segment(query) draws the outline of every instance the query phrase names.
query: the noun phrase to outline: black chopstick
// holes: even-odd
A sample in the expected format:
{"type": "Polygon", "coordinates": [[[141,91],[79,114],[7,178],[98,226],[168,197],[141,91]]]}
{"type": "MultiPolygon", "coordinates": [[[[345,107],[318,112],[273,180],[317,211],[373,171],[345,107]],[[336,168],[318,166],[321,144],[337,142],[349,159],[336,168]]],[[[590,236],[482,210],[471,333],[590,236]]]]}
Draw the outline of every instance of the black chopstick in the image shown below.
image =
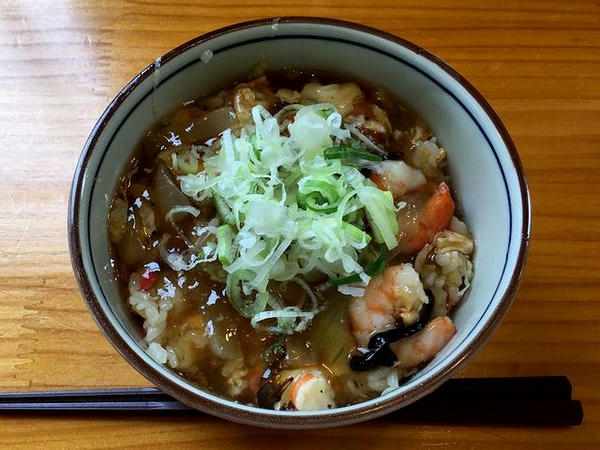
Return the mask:
{"type": "Polygon", "coordinates": [[[462,424],[541,426],[571,426],[580,425],[583,420],[583,411],[581,403],[576,400],[560,400],[556,401],[539,401],[519,402],[515,401],[495,402],[485,402],[467,401],[442,404],[424,401],[416,403],[384,417],[383,420],[389,420],[425,423],[462,424]]]}
{"type": "MultiPolygon", "coordinates": [[[[567,376],[549,377],[473,378],[451,379],[430,395],[396,412],[390,414],[382,420],[400,420],[410,422],[432,423],[565,426],[582,424],[583,410],[580,402],[571,398],[572,388],[567,376]]],[[[175,400],[156,388],[121,389],[0,393],[0,413],[21,412],[145,412],[198,412],[175,400]]]]}
{"type": "Polygon", "coordinates": [[[572,386],[567,376],[535,376],[533,377],[498,377],[450,379],[428,397],[440,401],[445,397],[482,399],[523,400],[570,400],[572,395],[572,386]]]}
{"type": "Polygon", "coordinates": [[[28,392],[18,392],[0,393],[0,410],[10,403],[38,403],[42,404],[49,403],[74,403],[97,402],[128,402],[137,400],[140,401],[174,401],[174,399],[157,388],[148,387],[150,388],[125,388],[107,389],[79,390],[28,392]]]}
{"type": "Polygon", "coordinates": [[[19,411],[24,412],[75,412],[119,412],[132,411],[141,412],[164,411],[180,411],[199,412],[171,398],[170,400],[166,401],[124,400],[114,401],[61,401],[43,402],[37,401],[25,402],[3,403],[0,407],[0,414],[7,412],[15,412],[19,411]]]}

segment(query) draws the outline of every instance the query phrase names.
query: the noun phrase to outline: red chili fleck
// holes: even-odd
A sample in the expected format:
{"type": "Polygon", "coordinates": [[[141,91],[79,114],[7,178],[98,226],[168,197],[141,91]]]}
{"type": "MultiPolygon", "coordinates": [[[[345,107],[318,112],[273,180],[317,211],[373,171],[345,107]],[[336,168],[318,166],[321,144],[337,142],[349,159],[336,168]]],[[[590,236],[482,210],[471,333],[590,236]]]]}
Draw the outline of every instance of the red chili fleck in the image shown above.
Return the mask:
{"type": "Polygon", "coordinates": [[[446,309],[449,311],[451,308],[451,302],[449,293],[448,292],[445,301],[446,309]]]}
{"type": "Polygon", "coordinates": [[[146,272],[141,276],[140,281],[140,286],[141,290],[147,290],[151,288],[156,280],[158,276],[158,272],[156,271],[154,272],[146,272]]]}

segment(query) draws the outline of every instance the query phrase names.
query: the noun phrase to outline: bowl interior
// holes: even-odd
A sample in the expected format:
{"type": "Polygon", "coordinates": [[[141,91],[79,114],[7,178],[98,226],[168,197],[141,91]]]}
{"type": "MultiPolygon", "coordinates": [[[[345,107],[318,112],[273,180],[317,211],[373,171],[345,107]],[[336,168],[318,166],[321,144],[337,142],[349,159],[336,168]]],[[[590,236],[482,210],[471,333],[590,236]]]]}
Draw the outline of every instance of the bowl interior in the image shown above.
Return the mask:
{"type": "MultiPolygon", "coordinates": [[[[106,326],[113,327],[134,353],[157,373],[160,379],[167,379],[190,392],[189,403],[202,407],[193,398],[203,398],[213,402],[230,403],[213,397],[192,386],[148,357],[139,343],[143,335],[138,323],[128,312],[112,276],[106,222],[109,206],[118,180],[139,140],[156,120],[185,102],[213,92],[242,78],[260,61],[273,68],[285,66],[332,70],[382,86],[416,110],[430,126],[448,153],[451,180],[469,228],[478,243],[474,261],[475,272],[471,290],[453,316],[458,332],[449,345],[412,380],[395,392],[363,404],[341,409],[349,412],[370,409],[373,414],[385,413],[383,403],[395,407],[410,402],[435,387],[450,370],[457,367],[476,347],[473,340],[482,338],[498,318],[498,310],[505,310],[511,300],[503,298],[519,263],[523,237],[528,231],[524,226],[523,189],[506,145],[496,126],[482,107],[457,80],[428,58],[384,38],[346,27],[312,23],[281,23],[243,27],[225,34],[217,33],[203,42],[197,42],[158,61],[125,91],[117,101],[119,108],[110,108],[101,121],[103,127],[89,155],[79,195],[78,236],[82,251],[83,268],[99,305],[106,313],[106,326]],[[424,383],[429,385],[415,390],[424,383]]],[[[291,414],[255,410],[270,417],[291,414]]],[[[234,408],[252,413],[255,409],[236,404],[234,408]]],[[[345,421],[359,420],[350,413],[345,421]]],[[[253,417],[241,421],[257,423],[253,417]]],[[[308,417],[316,413],[301,413],[308,417]]]]}

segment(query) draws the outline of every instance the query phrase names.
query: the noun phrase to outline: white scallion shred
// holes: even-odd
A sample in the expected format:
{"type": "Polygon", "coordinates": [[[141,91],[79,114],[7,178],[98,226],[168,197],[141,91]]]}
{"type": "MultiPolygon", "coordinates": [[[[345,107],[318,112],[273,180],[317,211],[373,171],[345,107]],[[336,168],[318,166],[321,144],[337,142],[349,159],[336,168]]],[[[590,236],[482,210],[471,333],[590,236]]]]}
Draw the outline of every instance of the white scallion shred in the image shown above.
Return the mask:
{"type": "Polygon", "coordinates": [[[293,281],[303,288],[309,297],[311,301],[312,309],[315,310],[318,308],[318,303],[317,298],[315,294],[305,281],[298,277],[291,280],[293,281]]]}
{"type": "Polygon", "coordinates": [[[302,331],[306,328],[316,313],[312,311],[303,311],[297,307],[292,306],[279,309],[259,312],[251,318],[251,325],[255,328],[264,329],[262,330],[284,334],[291,334],[302,331]],[[277,325],[265,325],[261,323],[273,319],[277,320],[277,325]]]}
{"type": "Polygon", "coordinates": [[[383,155],[386,152],[374,143],[366,136],[362,133],[355,127],[351,125],[347,125],[347,129],[350,133],[358,138],[368,149],[373,150],[383,155]]]}
{"type": "Polygon", "coordinates": [[[190,214],[195,217],[196,217],[202,212],[197,208],[190,206],[180,205],[172,207],[170,211],[166,215],[166,219],[173,228],[173,229],[177,229],[178,227],[174,220],[175,215],[183,213],[190,214]]]}
{"type": "MultiPolygon", "coordinates": [[[[167,249],[166,244],[171,237],[166,233],[160,241],[158,246],[161,257],[174,271],[188,271],[203,263],[214,262],[218,256],[216,250],[216,243],[212,242],[207,242],[200,248],[193,246],[182,252],[167,249]]],[[[213,227],[203,227],[198,234],[215,234],[217,229],[213,227]]]]}
{"type": "Polygon", "coordinates": [[[340,293],[354,297],[362,297],[364,294],[365,289],[363,287],[359,287],[351,285],[341,285],[337,288],[340,293]]]}

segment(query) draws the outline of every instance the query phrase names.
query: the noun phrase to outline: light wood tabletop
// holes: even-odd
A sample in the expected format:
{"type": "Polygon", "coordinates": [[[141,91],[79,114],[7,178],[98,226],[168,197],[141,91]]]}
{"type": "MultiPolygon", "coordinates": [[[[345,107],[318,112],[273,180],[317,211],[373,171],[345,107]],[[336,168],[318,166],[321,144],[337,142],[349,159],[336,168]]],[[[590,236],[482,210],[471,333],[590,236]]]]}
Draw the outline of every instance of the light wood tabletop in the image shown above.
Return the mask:
{"type": "Polygon", "coordinates": [[[586,412],[583,426],[571,428],[530,428],[401,424],[379,420],[349,427],[310,432],[282,432],[237,425],[207,416],[137,416],[17,415],[0,417],[0,448],[196,447],[237,448],[251,446],[307,449],[322,446],[366,448],[438,447],[465,448],[600,447],[600,174],[600,65],[600,3],[596,1],[515,1],[389,0],[370,2],[353,0],[295,3],[236,0],[179,1],[139,0],[1,0],[0,15],[0,391],[147,386],[148,382],[126,363],[106,341],[85,308],[72,273],[66,237],[67,203],[72,176],[83,144],[100,114],[125,83],[162,53],[198,35],[232,23],[262,17],[300,14],[341,18],[376,27],[416,43],[443,59],[473,83],[500,115],[517,145],[528,178],[533,208],[533,234],[525,278],[510,313],[486,347],[463,371],[462,376],[568,375],[586,412]]]}

